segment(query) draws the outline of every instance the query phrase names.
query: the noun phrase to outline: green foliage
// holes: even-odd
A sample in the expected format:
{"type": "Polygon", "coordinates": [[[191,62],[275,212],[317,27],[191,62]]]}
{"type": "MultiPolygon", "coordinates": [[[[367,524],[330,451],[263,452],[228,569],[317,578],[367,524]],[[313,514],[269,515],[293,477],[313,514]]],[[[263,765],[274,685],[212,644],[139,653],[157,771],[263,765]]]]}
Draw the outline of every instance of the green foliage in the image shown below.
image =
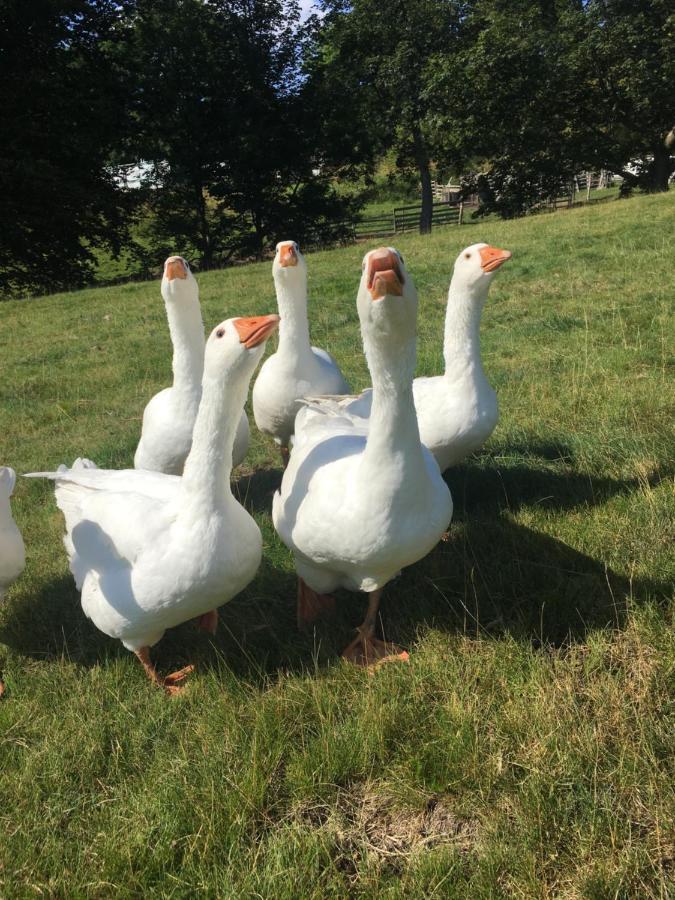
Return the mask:
{"type": "MultiPolygon", "coordinates": [[[[457,54],[440,53],[430,62],[427,101],[433,109],[433,128],[444,158],[467,170],[476,156],[490,161],[483,178],[483,208],[508,217],[522,214],[538,202],[560,195],[577,171],[605,168],[651,190],[667,190],[668,175],[675,169],[675,159],[663,144],[675,121],[675,96],[669,86],[675,83],[675,18],[668,0],[645,0],[641,3],[564,0],[521,0],[507,5],[499,0],[477,0],[466,7],[457,54]],[[637,157],[644,159],[638,177],[624,170],[630,160],[637,157]]],[[[476,188],[476,176],[467,185],[476,188]]]]}
{"type": "MultiPolygon", "coordinates": [[[[453,259],[464,245],[482,239],[514,253],[495,281],[482,320],[483,365],[500,396],[501,421],[486,449],[448,476],[456,508],[448,540],[386,588],[381,623],[386,635],[411,649],[411,663],[366,675],[338,661],[363,611],[363,598],[341,592],[337,616],[307,635],[296,632],[293,560],[272,529],[269,508],[281,475],[277,448],[252,427],[252,451],[236,478],[237,491],[264,531],[264,564],[250,588],[220,610],[219,632],[212,641],[187,624],[168,633],[152,653],[163,673],[192,661],[198,665],[184,694],[173,702],[148,683],[134,656],[96,630],[83,614],[61,543],[63,523],[49,484],[19,478],[13,508],[26,539],[29,564],[0,607],[0,665],[8,690],[0,705],[0,891],[4,896],[310,898],[665,898],[673,895],[673,672],[675,666],[672,447],[673,193],[517,220],[439,229],[432,236],[402,235],[396,241],[419,288],[418,373],[439,372],[446,292],[453,259]]],[[[0,459],[23,472],[51,467],[85,453],[101,465],[130,466],[146,401],[170,379],[171,347],[157,281],[68,294],[0,306],[0,459]]],[[[335,354],[356,390],[368,385],[354,301],[364,246],[308,255],[312,338],[335,354]]],[[[274,310],[270,262],[198,275],[206,327],[229,316],[274,310]]]]}
{"type": "Polygon", "coordinates": [[[428,133],[429,109],[425,100],[428,59],[433,56],[452,53],[459,21],[460,4],[446,0],[394,0],[387,5],[387,14],[382,16],[382,6],[375,0],[354,0],[348,4],[340,0],[326,0],[323,5],[327,13],[321,39],[324,48],[323,61],[327,79],[345,89],[350,102],[356,107],[350,112],[355,123],[367,122],[371,132],[371,145],[381,151],[393,148],[400,169],[412,168],[418,172],[422,188],[421,232],[431,231],[431,183],[430,166],[434,148],[428,133]]]}
{"type": "Polygon", "coordinates": [[[108,52],[117,39],[117,25],[128,3],[44,0],[29,3],[8,0],[2,4],[2,30],[0,57],[0,77],[3,88],[3,119],[0,155],[0,292],[17,294],[78,286],[92,277],[93,248],[107,248],[116,254],[124,242],[132,198],[120,190],[107,163],[112,149],[125,133],[125,100],[122,84],[108,52]]]}
{"type": "Polygon", "coordinates": [[[290,234],[307,242],[332,219],[345,218],[349,207],[332,189],[330,161],[321,163],[320,129],[314,129],[310,91],[298,80],[299,33],[297,0],[204,3],[191,0],[178,3],[138,2],[127,45],[127,66],[136,76],[134,95],[139,128],[136,145],[137,156],[153,162],[149,196],[154,237],[149,250],[156,255],[178,245],[204,269],[233,257],[256,255],[290,234]]]}
{"type": "Polygon", "coordinates": [[[585,158],[592,164],[623,174],[630,184],[652,191],[668,190],[668,177],[675,169],[675,157],[667,140],[675,126],[675,9],[669,0],[590,0],[583,10],[583,39],[570,52],[570,63],[578,75],[576,100],[582,113],[585,132],[585,158]],[[638,174],[626,171],[625,166],[631,160],[638,160],[638,174]]]}

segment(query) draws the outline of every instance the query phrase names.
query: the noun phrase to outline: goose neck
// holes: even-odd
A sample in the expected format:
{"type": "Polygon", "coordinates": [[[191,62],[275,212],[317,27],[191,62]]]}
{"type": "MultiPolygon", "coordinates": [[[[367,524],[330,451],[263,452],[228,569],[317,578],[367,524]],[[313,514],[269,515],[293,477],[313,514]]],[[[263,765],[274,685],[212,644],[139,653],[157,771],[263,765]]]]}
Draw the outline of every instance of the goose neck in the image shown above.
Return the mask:
{"type": "Polygon", "coordinates": [[[478,377],[484,377],[480,348],[480,319],[487,292],[477,290],[471,291],[466,288],[459,288],[451,285],[449,290],[444,332],[444,356],[446,377],[452,378],[467,374],[478,377]]]}
{"type": "Polygon", "coordinates": [[[204,348],[205,344],[203,324],[199,305],[181,301],[166,302],[167,317],[173,348],[172,368],[174,389],[199,397],[203,368],[204,348]]]}
{"type": "Polygon", "coordinates": [[[415,467],[422,457],[417,418],[414,403],[412,385],[416,359],[415,338],[396,345],[384,347],[373,342],[364,333],[364,346],[372,381],[373,394],[368,437],[364,457],[378,467],[392,459],[402,460],[405,467],[415,467]]]}
{"type": "Polygon", "coordinates": [[[278,352],[283,355],[291,354],[295,357],[311,354],[307,308],[307,290],[306,285],[302,285],[293,287],[279,280],[276,285],[278,309],[280,315],[278,352]]]}
{"type": "Polygon", "coordinates": [[[245,401],[248,383],[239,379],[232,379],[225,392],[222,379],[205,376],[202,383],[201,398],[193,433],[192,447],[185,463],[181,486],[181,515],[192,517],[222,510],[232,503],[236,503],[231,491],[230,482],[233,446],[238,424],[245,401]]]}

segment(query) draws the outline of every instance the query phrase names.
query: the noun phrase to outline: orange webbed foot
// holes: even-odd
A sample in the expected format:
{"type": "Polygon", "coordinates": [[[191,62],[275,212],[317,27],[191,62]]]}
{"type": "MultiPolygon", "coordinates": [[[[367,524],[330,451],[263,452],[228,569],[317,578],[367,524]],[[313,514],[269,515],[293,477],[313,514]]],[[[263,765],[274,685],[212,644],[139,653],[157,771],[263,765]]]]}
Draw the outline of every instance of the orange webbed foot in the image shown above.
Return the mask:
{"type": "Polygon", "coordinates": [[[364,636],[360,634],[343,652],[341,657],[352,664],[374,670],[386,662],[409,662],[409,653],[391,642],[385,642],[371,636],[364,636]]]}
{"type": "Polygon", "coordinates": [[[194,665],[189,665],[164,677],[162,685],[167,694],[171,696],[175,696],[183,692],[184,686],[180,684],[194,671],[194,665]]]}

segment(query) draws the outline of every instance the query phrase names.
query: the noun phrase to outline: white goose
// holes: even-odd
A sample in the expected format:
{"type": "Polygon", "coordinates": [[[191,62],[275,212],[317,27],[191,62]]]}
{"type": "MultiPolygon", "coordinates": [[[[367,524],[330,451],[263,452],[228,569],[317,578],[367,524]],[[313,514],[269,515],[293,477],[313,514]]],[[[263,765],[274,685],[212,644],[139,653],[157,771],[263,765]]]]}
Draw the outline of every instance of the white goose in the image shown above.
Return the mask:
{"type": "Polygon", "coordinates": [[[55,495],[66,522],[65,543],[84,612],[102,632],[119,639],[137,656],[151,679],[173,693],[192,666],[161,679],[150,661],[149,648],[160,640],[166,629],[199,616],[201,625],[214,631],[217,619],[216,607],[232,598],[252,580],[260,563],[263,542],[257,524],[232,495],[229,480],[238,411],[242,408],[253,371],[262,357],[266,340],[278,325],[278,315],[258,317],[229,319],[214,329],[206,344],[202,393],[191,446],[182,477],[140,470],[112,471],[98,469],[85,460],[51,473],[31,473],[56,480],[55,495]]]}
{"type": "Polygon", "coordinates": [[[313,394],[331,394],[348,392],[349,388],[337,364],[331,355],[325,351],[310,345],[309,328],[307,313],[307,271],[304,259],[296,243],[290,240],[278,243],[273,265],[273,274],[280,317],[278,350],[264,362],[253,388],[252,401],[255,422],[260,430],[271,435],[280,447],[284,464],[288,462],[288,448],[299,406],[298,399],[313,394]]]}
{"type": "Polygon", "coordinates": [[[13,469],[8,467],[0,467],[0,600],[2,600],[7,590],[25,568],[25,552],[24,543],[20,532],[13,518],[10,503],[16,480],[16,475],[13,469]]]}
{"type": "MultiPolygon", "coordinates": [[[[149,402],[144,410],[141,436],[134,458],[134,468],[180,475],[190,449],[193,430],[199,406],[204,359],[204,328],[200,309],[198,285],[185,258],[173,256],[166,259],[161,286],[173,347],[173,385],[156,394],[149,402]]],[[[249,427],[246,415],[242,408],[238,422],[233,451],[233,465],[236,466],[243,460],[249,445],[249,427]]]]}
{"type": "Polygon", "coordinates": [[[397,251],[386,247],[366,253],[357,302],[364,347],[373,383],[372,412],[367,430],[331,402],[309,401],[297,416],[294,442],[289,464],[273,503],[273,522],[284,543],[293,551],[299,579],[298,616],[300,622],[311,621],[331,600],[324,595],[340,587],[369,593],[368,612],[355,641],[342,654],[353,663],[366,664],[399,654],[399,649],[374,638],[375,622],[383,587],[403,568],[424,557],[435,545],[447,527],[452,514],[452,499],[431,453],[420,442],[412,391],[415,360],[417,293],[397,251]]]}
{"type": "MultiPolygon", "coordinates": [[[[13,518],[10,503],[16,480],[16,475],[13,469],[8,467],[0,467],[0,602],[7,590],[22,572],[25,566],[25,550],[22,536],[13,518]]],[[[0,674],[0,697],[4,694],[5,688],[4,683],[0,674]]]]}
{"type": "MultiPolygon", "coordinates": [[[[459,463],[482,446],[496,427],[499,415],[497,397],[483,370],[480,352],[480,321],[482,312],[495,271],[511,257],[511,252],[481,242],[465,248],[457,257],[448,293],[444,335],[445,372],[441,376],[416,378],[412,386],[422,442],[432,451],[442,471],[459,463]]],[[[352,416],[369,417],[372,398],[369,388],[356,398],[334,398],[335,402],[342,405],[352,416]]]]}

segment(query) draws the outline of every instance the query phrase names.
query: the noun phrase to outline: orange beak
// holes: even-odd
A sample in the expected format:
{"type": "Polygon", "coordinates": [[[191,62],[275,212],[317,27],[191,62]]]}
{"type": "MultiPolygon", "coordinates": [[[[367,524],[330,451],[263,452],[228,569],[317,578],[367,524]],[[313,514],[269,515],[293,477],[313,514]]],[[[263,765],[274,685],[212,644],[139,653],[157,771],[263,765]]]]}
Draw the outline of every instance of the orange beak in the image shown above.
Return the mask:
{"type": "Polygon", "coordinates": [[[264,316],[237,318],[234,323],[240,338],[240,342],[250,349],[257,346],[263,342],[277,329],[280,319],[276,313],[264,316]]]}
{"type": "Polygon", "coordinates": [[[291,243],[282,245],[279,249],[279,262],[282,267],[286,267],[297,266],[298,262],[298,257],[294,245],[291,243]]]}
{"type": "Polygon", "coordinates": [[[481,266],[484,272],[491,272],[498,268],[512,256],[511,251],[490,246],[480,248],[481,266]]]}
{"type": "Polygon", "coordinates": [[[368,254],[367,269],[368,278],[366,282],[373,301],[380,300],[387,295],[402,296],[404,278],[397,255],[388,248],[380,248],[368,254]]]}
{"type": "Polygon", "coordinates": [[[178,256],[168,257],[165,263],[165,275],[168,281],[171,281],[177,278],[182,279],[187,279],[187,269],[184,260],[178,256]]]}

